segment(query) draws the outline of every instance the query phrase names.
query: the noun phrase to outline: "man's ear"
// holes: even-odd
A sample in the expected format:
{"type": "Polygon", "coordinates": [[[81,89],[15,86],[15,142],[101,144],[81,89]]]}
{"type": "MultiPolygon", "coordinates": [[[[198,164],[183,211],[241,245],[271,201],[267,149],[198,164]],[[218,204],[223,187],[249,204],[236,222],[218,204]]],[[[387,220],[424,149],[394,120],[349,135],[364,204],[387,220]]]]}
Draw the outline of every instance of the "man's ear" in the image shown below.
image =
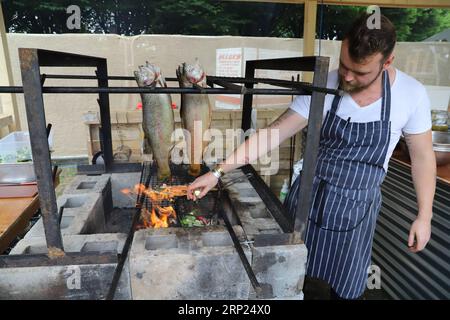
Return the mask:
{"type": "Polygon", "coordinates": [[[394,60],[395,57],[392,53],[384,63],[383,65],[383,69],[386,70],[391,66],[394,60]]]}

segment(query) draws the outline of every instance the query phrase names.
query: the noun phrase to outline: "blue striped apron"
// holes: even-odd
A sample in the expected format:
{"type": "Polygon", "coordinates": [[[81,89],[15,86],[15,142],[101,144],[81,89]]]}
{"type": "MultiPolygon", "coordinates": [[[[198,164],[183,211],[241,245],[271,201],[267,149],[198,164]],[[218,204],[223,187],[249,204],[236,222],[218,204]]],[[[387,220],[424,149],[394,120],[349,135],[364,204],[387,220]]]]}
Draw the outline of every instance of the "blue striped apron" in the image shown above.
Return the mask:
{"type": "MultiPolygon", "coordinates": [[[[333,100],[331,109],[327,113],[322,126],[316,172],[313,182],[313,197],[305,239],[308,250],[307,275],[327,282],[341,298],[354,299],[362,295],[365,289],[367,278],[367,270],[370,263],[373,237],[378,213],[381,207],[381,197],[380,186],[384,179],[385,173],[383,166],[386,156],[390,138],[390,85],[388,72],[384,71],[382,77],[382,96],[380,121],[361,123],[353,122],[340,118],[336,113],[341,99],[337,95],[333,100]]],[[[286,209],[291,213],[296,212],[300,182],[300,175],[293,184],[285,202],[286,209]]]]}

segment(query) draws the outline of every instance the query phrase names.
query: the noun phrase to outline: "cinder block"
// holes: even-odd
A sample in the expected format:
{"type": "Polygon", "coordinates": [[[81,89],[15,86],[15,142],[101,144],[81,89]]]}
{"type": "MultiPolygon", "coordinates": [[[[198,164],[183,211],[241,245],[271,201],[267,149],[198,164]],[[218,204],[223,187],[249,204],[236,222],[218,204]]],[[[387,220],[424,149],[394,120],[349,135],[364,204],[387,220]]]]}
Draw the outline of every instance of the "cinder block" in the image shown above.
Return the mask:
{"type": "Polygon", "coordinates": [[[36,221],[29,231],[25,234],[24,239],[26,239],[34,237],[42,237],[45,235],[44,230],[43,221],[42,217],[36,221]]]}
{"type": "Polygon", "coordinates": [[[93,176],[83,175],[79,175],[75,176],[68,186],[64,190],[63,194],[72,195],[77,195],[89,193],[99,193],[103,194],[105,191],[105,189],[111,188],[110,183],[111,185],[111,178],[110,174],[105,174],[101,175],[93,176]]]}
{"type": "Polygon", "coordinates": [[[248,202],[233,201],[233,205],[238,216],[242,226],[248,239],[249,240],[253,240],[256,235],[263,234],[279,234],[283,232],[279,225],[271,215],[263,202],[248,203],[248,202]]]}
{"type": "MultiPolygon", "coordinates": [[[[63,235],[63,244],[65,252],[81,252],[96,251],[107,252],[114,251],[121,252],[122,250],[126,235],[121,233],[114,234],[105,234],[63,235]]],[[[45,237],[33,237],[31,238],[25,238],[18,242],[12,250],[11,249],[10,255],[30,254],[38,254],[47,253],[47,250],[45,237]]]]}
{"type": "MultiPolygon", "coordinates": [[[[0,268],[0,299],[105,299],[116,267],[115,263],[109,264],[76,265],[60,266],[30,267],[12,268],[0,268]]],[[[63,237],[65,252],[86,252],[117,253],[121,252],[126,238],[126,234],[98,234],[94,235],[68,235],[63,237]]],[[[47,253],[45,238],[37,238],[23,239],[18,243],[10,254],[17,255],[47,253]]],[[[117,288],[115,299],[131,299],[131,292],[128,261],[126,261],[117,288]]]]}
{"type": "MultiPolygon", "coordinates": [[[[307,257],[307,251],[305,245],[301,243],[300,244],[282,245],[273,245],[261,247],[256,247],[251,244],[252,252],[252,268],[265,293],[264,299],[303,299],[302,291],[305,274],[305,269],[307,257]]],[[[269,212],[266,206],[256,191],[245,176],[245,180],[231,185],[227,188],[234,207],[246,236],[249,241],[253,240],[258,236],[266,234],[271,235],[276,235],[284,233],[279,225],[269,212]]],[[[253,287],[248,298],[256,298],[253,287]]]]}
{"type": "Polygon", "coordinates": [[[85,234],[102,233],[105,229],[105,219],[102,194],[96,193],[90,193],[92,194],[76,195],[63,195],[58,198],[58,208],[64,205],[63,215],[61,223],[61,231],[63,235],[68,234],[85,234]]]}
{"type": "Polygon", "coordinates": [[[248,202],[255,203],[262,202],[262,200],[258,194],[254,189],[249,188],[245,189],[241,189],[233,188],[231,186],[227,188],[230,196],[233,199],[242,202],[248,202]]]}
{"type": "Polygon", "coordinates": [[[302,293],[306,267],[307,255],[307,250],[305,244],[294,244],[290,245],[284,245],[257,247],[252,246],[252,267],[258,280],[262,286],[270,288],[272,295],[266,298],[282,299],[292,297],[299,297],[302,293]]]}
{"type": "Polygon", "coordinates": [[[85,175],[77,175],[65,189],[62,195],[81,195],[85,194],[96,193],[101,194],[104,211],[104,215],[107,220],[113,208],[112,197],[111,178],[111,174],[104,174],[102,175],[91,176],[85,175]]]}
{"type": "MultiPolygon", "coordinates": [[[[152,229],[138,231],[135,235],[130,255],[130,271],[133,299],[247,299],[250,291],[250,282],[240,259],[234,247],[228,231],[221,226],[213,226],[209,227],[184,229],[178,228],[152,229]]],[[[248,247],[244,251],[249,261],[251,261],[251,251],[248,247]]]]}
{"type": "MultiPolygon", "coordinates": [[[[61,221],[61,232],[63,235],[70,234],[83,234],[102,233],[105,229],[105,220],[103,203],[103,199],[101,193],[89,193],[91,194],[69,195],[64,194],[57,199],[58,209],[58,213],[61,206],[64,206],[63,215],[61,221]]],[[[24,238],[36,237],[40,237],[44,236],[44,231],[43,220],[41,217],[25,236],[24,238]]]]}

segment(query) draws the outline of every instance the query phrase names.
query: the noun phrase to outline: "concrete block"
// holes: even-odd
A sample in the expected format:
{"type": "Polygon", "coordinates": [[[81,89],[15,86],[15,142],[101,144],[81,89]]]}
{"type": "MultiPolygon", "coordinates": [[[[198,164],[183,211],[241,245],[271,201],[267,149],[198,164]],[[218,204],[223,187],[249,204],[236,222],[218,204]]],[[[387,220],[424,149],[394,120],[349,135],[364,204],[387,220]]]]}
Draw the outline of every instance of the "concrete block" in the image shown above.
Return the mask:
{"type": "Polygon", "coordinates": [[[104,193],[105,189],[111,188],[111,174],[104,174],[102,175],[91,176],[85,175],[79,175],[75,176],[68,186],[64,189],[63,194],[77,195],[81,194],[92,193],[104,193]]]}
{"type": "MultiPolygon", "coordinates": [[[[75,265],[63,266],[27,267],[15,268],[0,268],[0,299],[105,299],[117,264],[110,264],[75,265]]],[[[68,235],[63,237],[63,241],[66,252],[121,252],[126,238],[126,234],[98,234],[94,235],[68,235]]],[[[11,254],[33,254],[46,253],[45,238],[22,239],[14,248],[11,254]]],[[[126,260],[117,289],[115,299],[131,299],[131,292],[128,261],[126,260]]]]}
{"type": "Polygon", "coordinates": [[[96,193],[101,194],[102,198],[103,205],[105,218],[108,219],[113,207],[112,197],[111,180],[111,174],[104,174],[102,175],[91,176],[83,175],[77,175],[65,189],[63,193],[65,195],[81,195],[85,194],[96,193]]]}
{"type": "MultiPolygon", "coordinates": [[[[150,229],[138,231],[135,235],[130,255],[130,271],[133,299],[248,299],[251,285],[228,232],[223,226],[209,226],[211,227],[182,229],[180,228],[150,229]]],[[[249,261],[251,261],[251,252],[250,248],[245,248],[245,253],[249,261]]]]}
{"type": "Polygon", "coordinates": [[[105,229],[105,216],[103,204],[103,199],[101,194],[95,193],[79,195],[63,195],[58,198],[58,208],[64,206],[63,216],[61,223],[61,231],[63,235],[70,234],[85,234],[102,233],[105,229]]]}
{"type": "MultiPolygon", "coordinates": [[[[104,252],[117,251],[121,253],[126,236],[124,233],[117,233],[113,234],[103,234],[63,235],[63,244],[65,252],[80,252],[95,251],[104,252]]],[[[38,237],[25,238],[18,242],[12,250],[11,249],[10,255],[32,254],[40,254],[47,253],[46,241],[44,236],[38,237]]]]}
{"type": "Polygon", "coordinates": [[[133,190],[135,185],[140,184],[140,180],[141,172],[131,172],[129,173],[115,173],[111,174],[111,187],[112,191],[113,207],[126,208],[135,207],[136,201],[136,196],[129,196],[122,193],[121,190],[125,189],[129,189],[133,190]]]}
{"type": "MultiPolygon", "coordinates": [[[[98,193],[89,193],[91,194],[69,195],[64,194],[57,199],[58,209],[58,213],[60,207],[64,205],[63,215],[61,221],[61,232],[63,235],[72,234],[88,234],[105,232],[105,219],[102,194],[98,193]]],[[[24,238],[36,237],[40,237],[44,236],[44,231],[43,220],[41,217],[25,236],[24,238]]]]}
{"type": "Polygon", "coordinates": [[[307,251],[305,244],[294,244],[292,245],[280,245],[276,246],[252,247],[252,267],[258,280],[263,286],[271,288],[272,296],[267,298],[279,299],[301,297],[306,269],[307,251]]]}
{"type": "Polygon", "coordinates": [[[41,218],[37,220],[27,233],[25,234],[24,239],[26,239],[34,237],[42,237],[45,235],[44,230],[43,220],[42,217],[41,218]]]}
{"type": "Polygon", "coordinates": [[[247,203],[238,201],[234,201],[233,204],[242,226],[248,239],[249,240],[253,240],[256,235],[263,234],[278,234],[282,233],[282,230],[278,224],[268,211],[263,202],[254,203],[247,203]]]}

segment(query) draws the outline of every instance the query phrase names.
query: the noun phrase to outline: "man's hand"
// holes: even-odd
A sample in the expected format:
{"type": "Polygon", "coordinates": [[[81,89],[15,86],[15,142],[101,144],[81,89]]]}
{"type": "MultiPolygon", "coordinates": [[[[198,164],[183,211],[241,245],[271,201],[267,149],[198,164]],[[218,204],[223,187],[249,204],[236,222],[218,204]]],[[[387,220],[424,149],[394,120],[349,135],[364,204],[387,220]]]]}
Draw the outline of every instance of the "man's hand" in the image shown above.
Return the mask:
{"type": "Polygon", "coordinates": [[[412,223],[410,231],[408,241],[408,247],[411,252],[416,253],[424,249],[430,238],[431,234],[431,220],[426,218],[421,218],[419,214],[419,217],[412,223]]]}
{"type": "Polygon", "coordinates": [[[218,177],[214,176],[210,171],[194,180],[188,187],[187,192],[187,198],[195,201],[196,200],[201,198],[218,183],[218,177]]]}

